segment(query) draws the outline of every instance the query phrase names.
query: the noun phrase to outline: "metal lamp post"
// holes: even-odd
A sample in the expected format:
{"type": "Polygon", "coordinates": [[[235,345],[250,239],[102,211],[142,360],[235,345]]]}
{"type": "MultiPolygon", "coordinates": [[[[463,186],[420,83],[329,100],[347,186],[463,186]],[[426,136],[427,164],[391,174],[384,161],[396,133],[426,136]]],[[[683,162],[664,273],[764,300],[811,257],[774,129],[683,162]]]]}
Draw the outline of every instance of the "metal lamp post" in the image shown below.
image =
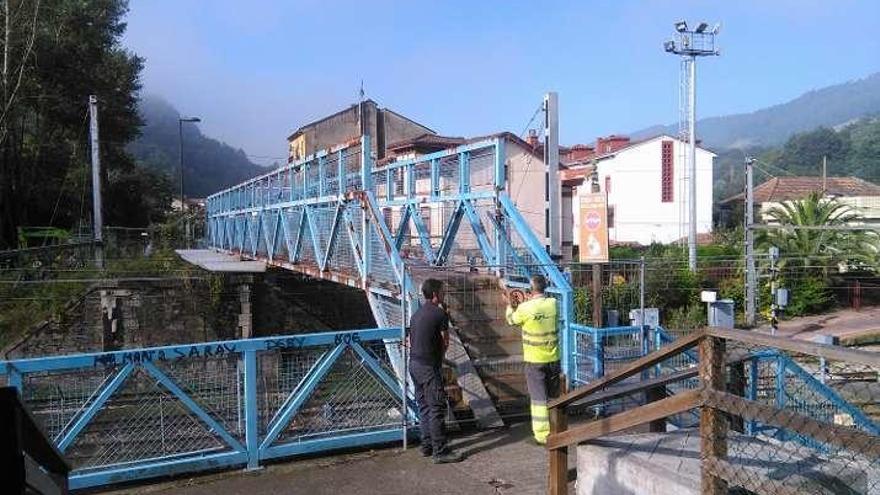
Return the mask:
{"type": "Polygon", "coordinates": [[[700,22],[695,29],[689,29],[685,21],[680,21],[674,24],[676,33],[674,39],[664,42],[664,50],[668,53],[680,55],[682,64],[682,71],[680,83],[680,93],[681,101],[679,138],[687,137],[688,144],[687,166],[688,182],[688,204],[689,208],[688,221],[688,243],[689,267],[692,272],[696,271],[697,222],[696,203],[696,142],[695,133],[696,79],[695,75],[697,57],[720,55],[715,46],[715,38],[721,26],[717,23],[711,30],[706,22],[700,22]]]}

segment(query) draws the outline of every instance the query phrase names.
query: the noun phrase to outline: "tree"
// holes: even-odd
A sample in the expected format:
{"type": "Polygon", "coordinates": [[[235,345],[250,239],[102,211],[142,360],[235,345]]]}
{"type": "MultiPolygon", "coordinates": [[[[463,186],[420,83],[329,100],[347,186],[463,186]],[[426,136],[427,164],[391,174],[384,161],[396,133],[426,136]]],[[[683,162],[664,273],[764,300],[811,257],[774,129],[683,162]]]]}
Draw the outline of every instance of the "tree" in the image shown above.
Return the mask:
{"type": "Polygon", "coordinates": [[[851,207],[835,199],[824,197],[818,192],[814,192],[802,200],[788,201],[770,208],[766,213],[771,223],[781,226],[808,227],[828,227],[828,229],[774,229],[764,232],[758,239],[758,244],[766,249],[772,246],[777,246],[783,256],[781,266],[798,266],[809,272],[827,272],[828,267],[840,265],[862,265],[876,262],[878,249],[878,237],[876,232],[869,231],[845,230],[846,225],[859,220],[861,215],[851,207]]]}
{"type": "Polygon", "coordinates": [[[124,17],[128,9],[126,0],[6,0],[2,9],[1,37],[5,42],[0,83],[5,106],[0,118],[0,249],[15,246],[16,227],[31,225],[49,225],[69,227],[90,217],[88,170],[89,166],[88,131],[86,116],[88,94],[96,94],[99,100],[101,134],[102,184],[105,206],[104,214],[107,224],[139,226],[148,218],[156,217],[166,208],[147,196],[161,193],[154,187],[132,187],[147,179],[124,148],[137,135],[141,122],[137,112],[137,97],[143,60],[121,47],[120,40],[125,30],[124,17]]]}

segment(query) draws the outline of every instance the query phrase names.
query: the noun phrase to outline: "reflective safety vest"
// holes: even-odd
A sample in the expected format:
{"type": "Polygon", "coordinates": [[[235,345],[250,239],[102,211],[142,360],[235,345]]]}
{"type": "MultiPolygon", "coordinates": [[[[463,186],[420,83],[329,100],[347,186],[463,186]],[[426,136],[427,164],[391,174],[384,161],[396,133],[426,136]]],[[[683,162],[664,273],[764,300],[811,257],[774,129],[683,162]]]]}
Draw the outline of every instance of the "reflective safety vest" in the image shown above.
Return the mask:
{"type": "Polygon", "coordinates": [[[507,322],[511,325],[521,326],[522,330],[523,353],[524,361],[530,363],[548,363],[560,360],[559,347],[559,342],[557,330],[557,302],[555,298],[542,296],[531,299],[521,303],[515,311],[508,305],[506,312],[507,322]]]}

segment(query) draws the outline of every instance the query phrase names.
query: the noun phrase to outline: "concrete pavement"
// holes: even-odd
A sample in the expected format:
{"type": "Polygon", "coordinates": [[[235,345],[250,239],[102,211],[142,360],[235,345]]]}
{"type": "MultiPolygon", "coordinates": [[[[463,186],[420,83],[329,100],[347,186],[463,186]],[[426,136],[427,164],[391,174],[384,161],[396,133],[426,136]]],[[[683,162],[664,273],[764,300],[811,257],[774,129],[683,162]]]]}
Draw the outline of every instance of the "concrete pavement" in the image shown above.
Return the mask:
{"type": "MultiPolygon", "coordinates": [[[[250,473],[236,470],[115,490],[110,493],[197,495],[219,495],[322,494],[333,495],[356,494],[365,495],[421,493],[427,495],[465,494],[486,495],[546,494],[547,450],[530,442],[530,428],[528,423],[520,423],[504,429],[463,435],[453,439],[452,446],[468,457],[459,464],[435,465],[421,456],[416,444],[404,452],[398,444],[376,450],[343,454],[327,457],[284,461],[250,473]]],[[[570,460],[573,469],[575,460],[570,460]]]]}

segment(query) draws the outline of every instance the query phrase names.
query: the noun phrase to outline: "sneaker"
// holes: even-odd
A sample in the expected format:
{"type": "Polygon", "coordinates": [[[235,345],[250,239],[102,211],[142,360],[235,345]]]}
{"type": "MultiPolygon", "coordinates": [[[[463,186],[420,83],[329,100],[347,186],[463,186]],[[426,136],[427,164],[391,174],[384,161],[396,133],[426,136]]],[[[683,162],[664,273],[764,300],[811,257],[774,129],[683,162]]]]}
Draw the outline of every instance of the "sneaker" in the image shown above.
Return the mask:
{"type": "Polygon", "coordinates": [[[448,450],[446,452],[439,454],[433,455],[433,464],[439,464],[454,463],[461,462],[464,458],[460,453],[448,450]]]}

